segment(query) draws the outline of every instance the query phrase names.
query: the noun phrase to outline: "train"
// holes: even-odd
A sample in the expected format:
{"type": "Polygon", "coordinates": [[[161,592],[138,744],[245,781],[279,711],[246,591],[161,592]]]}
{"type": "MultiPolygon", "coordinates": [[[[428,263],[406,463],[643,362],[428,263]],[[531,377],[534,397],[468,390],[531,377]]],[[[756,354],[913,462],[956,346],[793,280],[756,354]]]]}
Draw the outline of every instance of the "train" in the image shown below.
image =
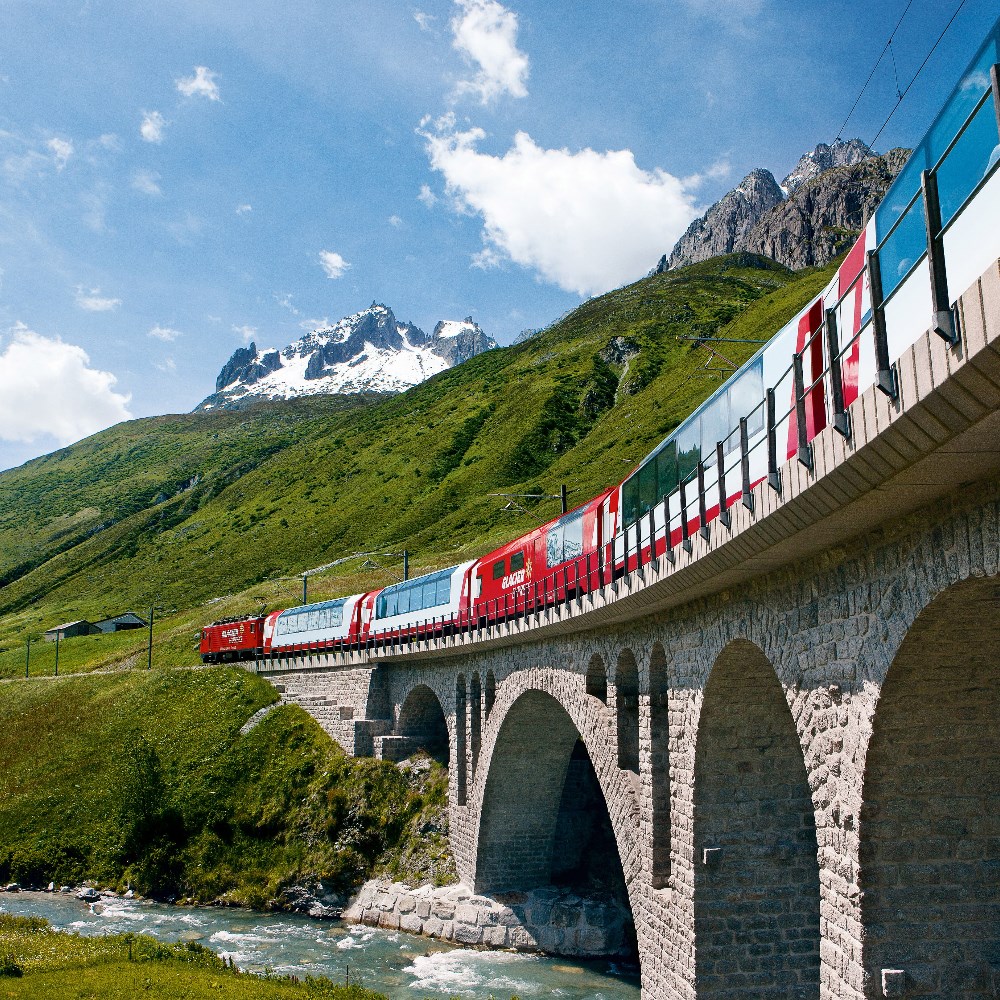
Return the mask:
{"type": "Polygon", "coordinates": [[[1000,50],[1000,21],[915,150],[827,286],[614,487],[479,558],[361,594],[210,624],[202,629],[200,649],[203,662],[311,656],[332,651],[385,646],[483,628],[562,604],[605,586],[655,559],[674,559],[677,548],[691,548],[693,537],[727,525],[733,504],[753,505],[755,488],[765,481],[780,490],[783,465],[792,458],[810,466],[812,440],[829,426],[850,437],[853,404],[869,386],[897,395],[895,360],[930,328],[954,344],[960,339],[959,318],[949,294],[967,289],[1000,255],[1000,144],[989,70],[1000,50]]]}

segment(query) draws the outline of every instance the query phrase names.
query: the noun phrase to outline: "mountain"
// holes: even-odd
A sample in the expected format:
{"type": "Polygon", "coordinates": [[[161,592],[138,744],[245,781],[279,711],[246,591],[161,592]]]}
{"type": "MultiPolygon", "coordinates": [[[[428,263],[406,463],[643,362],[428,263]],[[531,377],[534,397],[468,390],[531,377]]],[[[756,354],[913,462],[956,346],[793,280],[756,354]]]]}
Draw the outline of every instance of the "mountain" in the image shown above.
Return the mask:
{"type": "Polygon", "coordinates": [[[794,269],[809,265],[824,265],[849,248],[909,155],[906,150],[893,150],[883,156],[876,155],[859,139],[821,144],[803,156],[780,185],[767,169],[756,169],[687,228],[669,255],[663,255],[653,273],[705,260],[722,253],[745,252],[762,254],[794,269]]]}
{"type": "MultiPolygon", "coordinates": [[[[740,253],[648,278],[593,299],[521,344],[486,351],[397,395],[321,395],[128,421],[0,475],[0,676],[24,675],[25,640],[60,622],[157,605],[153,659],[161,665],[191,664],[198,630],[204,622],[261,607],[289,607],[301,600],[301,573],[356,553],[409,552],[412,575],[479,555],[559,512],[557,500],[523,500],[528,513],[514,516],[493,493],[556,494],[564,483],[575,505],[616,483],[726,377],[704,368],[704,350],[692,338],[720,335],[732,340],[725,355],[737,366],[825,285],[832,270],[791,271],[765,258],[740,253]]],[[[144,660],[146,633],[123,632],[112,636],[85,636],[61,644],[60,673],[144,660]]],[[[373,589],[391,580],[399,559],[375,557],[347,562],[308,580],[312,600],[373,589]]],[[[32,643],[31,670],[52,672],[52,645],[32,643]]],[[[437,338],[461,342],[462,329],[446,325],[437,338]]]]}
{"type": "MultiPolygon", "coordinates": [[[[713,205],[703,217],[694,221],[678,241],[669,258],[669,267],[674,268],[739,250],[740,239],[772,208],[783,200],[784,195],[770,171],[761,168],[753,171],[744,178],[738,186],[713,205]]],[[[666,270],[666,259],[662,258],[658,270],[666,270]]]]}
{"type": "Polygon", "coordinates": [[[894,149],[882,156],[875,156],[847,165],[831,168],[795,185],[790,196],[770,210],[740,242],[741,249],[769,257],[793,269],[827,263],[846,252],[857,238],[909,156],[909,150],[894,149]]]}
{"type": "Polygon", "coordinates": [[[278,400],[318,394],[397,393],[409,388],[446,369],[497,346],[469,316],[463,321],[440,321],[430,337],[413,324],[399,322],[389,307],[374,302],[369,308],[340,320],[333,326],[314,330],[280,351],[272,348],[259,351],[255,343],[237,350],[221,370],[216,382],[216,392],[201,402],[196,410],[244,408],[262,399],[278,400]]]}
{"type": "Polygon", "coordinates": [[[792,172],[787,175],[781,183],[781,188],[786,197],[804,183],[831,169],[858,164],[877,155],[860,139],[856,138],[848,141],[838,140],[831,145],[819,143],[814,150],[803,155],[792,172]]]}

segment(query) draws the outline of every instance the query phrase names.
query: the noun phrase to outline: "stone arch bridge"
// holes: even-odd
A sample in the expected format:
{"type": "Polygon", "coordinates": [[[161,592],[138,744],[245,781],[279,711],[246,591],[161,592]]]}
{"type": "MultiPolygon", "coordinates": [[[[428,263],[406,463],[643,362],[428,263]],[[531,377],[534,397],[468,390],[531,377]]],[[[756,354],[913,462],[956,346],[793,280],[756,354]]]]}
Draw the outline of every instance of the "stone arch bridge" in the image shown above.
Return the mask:
{"type": "Polygon", "coordinates": [[[852,440],[825,429],[815,441],[812,471],[792,461],[783,468],[781,493],[761,484],[752,511],[738,505],[728,528],[716,525],[671,564],[661,558],[604,590],[527,620],[399,649],[291,660],[272,671],[350,752],[400,759],[421,746],[450,766],[450,838],[462,882],[486,895],[547,885],[596,865],[618,878],[634,917],[644,998],[1000,997],[1000,362],[1000,269],[995,265],[959,300],[962,340],[955,348],[928,332],[898,362],[899,399],[871,390],[854,403],[852,440]]]}

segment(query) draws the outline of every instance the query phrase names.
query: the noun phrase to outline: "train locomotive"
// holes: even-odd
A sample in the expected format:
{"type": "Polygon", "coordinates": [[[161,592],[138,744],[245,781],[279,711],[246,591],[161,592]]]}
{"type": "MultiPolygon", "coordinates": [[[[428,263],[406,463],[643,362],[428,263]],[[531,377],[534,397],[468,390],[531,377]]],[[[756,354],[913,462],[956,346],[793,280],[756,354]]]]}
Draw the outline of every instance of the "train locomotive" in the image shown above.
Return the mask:
{"type": "Polygon", "coordinates": [[[205,626],[201,643],[202,660],[276,659],[399,643],[476,629],[542,610],[602,587],[655,558],[668,557],[716,522],[728,523],[728,509],[738,503],[752,504],[754,488],[765,481],[780,490],[782,465],[792,457],[809,466],[813,438],[829,426],[849,437],[853,403],[872,385],[894,398],[899,391],[894,362],[929,328],[954,344],[960,339],[959,320],[949,295],[967,289],[1000,255],[1000,76],[1000,26],[998,22],[924,138],[914,151],[828,285],[613,488],[475,560],[390,585],[377,591],[205,626]]]}

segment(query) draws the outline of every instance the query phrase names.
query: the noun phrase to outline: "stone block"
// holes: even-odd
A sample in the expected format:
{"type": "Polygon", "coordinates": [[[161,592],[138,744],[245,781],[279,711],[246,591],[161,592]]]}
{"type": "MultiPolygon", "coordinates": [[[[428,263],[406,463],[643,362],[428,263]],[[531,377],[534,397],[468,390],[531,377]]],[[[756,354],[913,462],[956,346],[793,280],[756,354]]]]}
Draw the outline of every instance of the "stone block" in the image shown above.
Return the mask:
{"type": "Polygon", "coordinates": [[[483,930],[475,924],[462,923],[456,921],[451,939],[458,943],[472,945],[481,944],[483,936],[483,930]]]}
{"type": "Polygon", "coordinates": [[[467,904],[459,904],[454,911],[454,918],[457,923],[476,925],[481,911],[478,906],[467,904]]]}
{"type": "Polygon", "coordinates": [[[482,943],[494,948],[505,948],[508,944],[508,928],[504,926],[488,926],[483,928],[482,933],[482,943]]]}
{"type": "Polygon", "coordinates": [[[424,921],[415,913],[407,913],[400,918],[399,923],[400,929],[407,932],[418,934],[422,932],[424,928],[424,921]]]}

